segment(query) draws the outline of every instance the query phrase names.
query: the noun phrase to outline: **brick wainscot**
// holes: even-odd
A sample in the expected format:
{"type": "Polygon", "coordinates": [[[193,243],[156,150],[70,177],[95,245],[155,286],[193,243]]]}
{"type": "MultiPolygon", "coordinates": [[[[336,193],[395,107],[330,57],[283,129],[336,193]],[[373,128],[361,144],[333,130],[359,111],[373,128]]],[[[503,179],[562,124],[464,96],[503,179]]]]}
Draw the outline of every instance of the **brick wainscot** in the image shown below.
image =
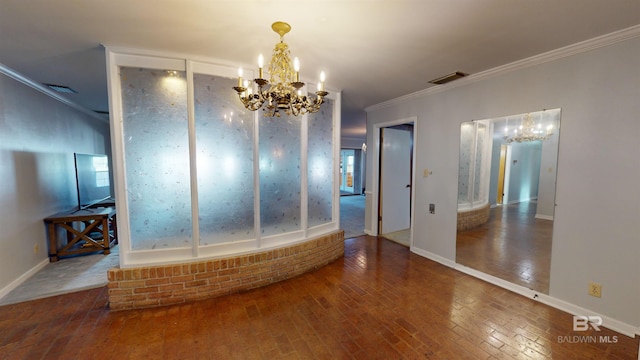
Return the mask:
{"type": "Polygon", "coordinates": [[[457,217],[457,231],[462,231],[471,229],[479,226],[484,224],[488,221],[490,214],[490,206],[491,205],[487,204],[483,206],[475,209],[464,211],[459,211],[457,217]]]}
{"type": "Polygon", "coordinates": [[[115,268],[108,271],[109,306],[111,310],[140,309],[182,303],[210,298],[259,287],[288,279],[319,268],[343,256],[344,252],[344,231],[339,231],[324,236],[287,246],[254,253],[187,263],[148,266],[137,268],[115,268]]]}

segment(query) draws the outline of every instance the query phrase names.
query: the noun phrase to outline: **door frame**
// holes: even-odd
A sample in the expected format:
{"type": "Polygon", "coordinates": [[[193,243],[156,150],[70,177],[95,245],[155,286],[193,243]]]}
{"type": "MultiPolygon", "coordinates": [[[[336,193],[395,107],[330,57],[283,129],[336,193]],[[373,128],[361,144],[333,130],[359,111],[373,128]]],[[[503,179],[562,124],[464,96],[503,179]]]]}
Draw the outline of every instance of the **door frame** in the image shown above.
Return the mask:
{"type": "Polygon", "coordinates": [[[496,202],[496,206],[504,205],[504,199],[506,198],[505,189],[505,184],[507,163],[506,159],[508,150],[508,145],[504,144],[500,144],[500,153],[497,186],[496,202]]]}
{"type": "Polygon", "coordinates": [[[379,235],[378,219],[379,215],[380,171],[380,155],[381,147],[380,138],[381,128],[389,127],[399,125],[408,124],[412,124],[414,129],[413,133],[412,160],[411,168],[412,176],[411,180],[412,184],[410,199],[410,248],[413,248],[415,210],[416,176],[416,152],[417,144],[416,139],[418,132],[417,116],[405,118],[374,124],[373,129],[374,150],[372,153],[373,157],[372,162],[372,188],[370,193],[368,189],[366,194],[372,196],[370,217],[371,231],[373,236],[379,235]]]}

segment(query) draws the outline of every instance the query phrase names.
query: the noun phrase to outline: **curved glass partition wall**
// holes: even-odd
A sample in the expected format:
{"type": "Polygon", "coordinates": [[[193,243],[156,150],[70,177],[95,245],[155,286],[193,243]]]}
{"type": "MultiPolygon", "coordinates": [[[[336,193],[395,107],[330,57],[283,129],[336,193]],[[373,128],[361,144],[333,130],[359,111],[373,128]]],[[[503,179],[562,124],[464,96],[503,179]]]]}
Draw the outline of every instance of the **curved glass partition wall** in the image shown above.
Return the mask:
{"type": "Polygon", "coordinates": [[[112,122],[113,151],[121,267],[169,263],[251,252],[297,242],[338,230],[337,165],[339,150],[339,94],[330,96],[319,112],[297,117],[264,117],[261,110],[253,112],[244,108],[232,88],[237,82],[235,68],[208,63],[118,52],[107,49],[112,122]]]}
{"type": "Polygon", "coordinates": [[[463,123],[461,127],[460,149],[459,182],[458,187],[459,191],[458,198],[458,212],[476,209],[488,205],[491,162],[492,139],[493,127],[492,123],[488,120],[480,120],[471,122],[463,123]]]}

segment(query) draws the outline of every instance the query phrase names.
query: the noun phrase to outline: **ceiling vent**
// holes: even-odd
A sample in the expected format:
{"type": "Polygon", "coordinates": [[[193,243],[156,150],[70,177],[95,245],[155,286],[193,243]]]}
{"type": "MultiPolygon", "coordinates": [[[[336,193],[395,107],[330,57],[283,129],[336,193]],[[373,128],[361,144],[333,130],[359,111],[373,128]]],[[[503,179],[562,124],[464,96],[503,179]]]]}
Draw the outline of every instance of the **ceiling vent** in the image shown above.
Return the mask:
{"type": "Polygon", "coordinates": [[[429,83],[440,85],[443,84],[459,79],[468,75],[469,74],[457,71],[456,72],[449,74],[433,80],[429,81],[429,83]]]}
{"type": "Polygon", "coordinates": [[[68,93],[73,94],[71,93],[76,93],[78,92],[69,87],[60,85],[50,84],[44,84],[44,85],[53,90],[60,93],[68,93]]]}

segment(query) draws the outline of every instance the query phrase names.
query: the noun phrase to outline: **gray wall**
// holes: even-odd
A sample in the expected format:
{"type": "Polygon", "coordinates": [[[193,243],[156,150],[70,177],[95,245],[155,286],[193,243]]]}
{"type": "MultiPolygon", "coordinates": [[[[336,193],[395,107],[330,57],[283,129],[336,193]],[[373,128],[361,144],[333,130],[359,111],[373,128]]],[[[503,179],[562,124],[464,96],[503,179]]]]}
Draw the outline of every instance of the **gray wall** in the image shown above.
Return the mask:
{"type": "Polygon", "coordinates": [[[537,197],[538,191],[541,157],[542,144],[539,142],[525,142],[521,143],[511,143],[511,162],[504,165],[510,168],[509,186],[508,193],[508,203],[517,203],[530,200],[537,197]]]}
{"type": "Polygon", "coordinates": [[[77,205],[73,152],[94,153],[106,153],[110,148],[108,123],[85,114],[7,76],[0,73],[0,250],[0,293],[21,276],[48,259],[46,236],[43,218],[59,211],[70,209],[77,205]]]}
{"type": "MultiPolygon", "coordinates": [[[[637,328],[640,324],[640,283],[637,279],[640,272],[640,220],[640,188],[637,184],[640,177],[640,122],[638,118],[640,110],[640,36],[546,62],[542,62],[473,81],[469,80],[440,92],[424,92],[391,101],[367,109],[369,148],[374,151],[374,124],[417,116],[418,131],[415,135],[417,175],[427,168],[434,173],[426,178],[417,176],[415,187],[414,249],[455,263],[456,241],[457,185],[460,123],[476,119],[484,119],[544,109],[562,108],[562,127],[558,159],[557,188],[549,295],[553,298],[596,312],[637,328]],[[602,299],[587,295],[589,281],[601,283],[603,291],[602,299]],[[429,214],[428,203],[435,203],[438,209],[435,214],[429,214]]],[[[374,211],[369,205],[366,210],[366,230],[371,230],[374,211]]],[[[371,161],[368,160],[367,179],[373,179],[371,161]]]]}
{"type": "Polygon", "coordinates": [[[561,113],[555,121],[554,126],[553,135],[542,143],[542,147],[538,193],[538,198],[536,210],[536,216],[543,219],[554,220],[555,206],[556,184],[557,177],[558,157],[559,140],[561,129],[561,113]]]}

